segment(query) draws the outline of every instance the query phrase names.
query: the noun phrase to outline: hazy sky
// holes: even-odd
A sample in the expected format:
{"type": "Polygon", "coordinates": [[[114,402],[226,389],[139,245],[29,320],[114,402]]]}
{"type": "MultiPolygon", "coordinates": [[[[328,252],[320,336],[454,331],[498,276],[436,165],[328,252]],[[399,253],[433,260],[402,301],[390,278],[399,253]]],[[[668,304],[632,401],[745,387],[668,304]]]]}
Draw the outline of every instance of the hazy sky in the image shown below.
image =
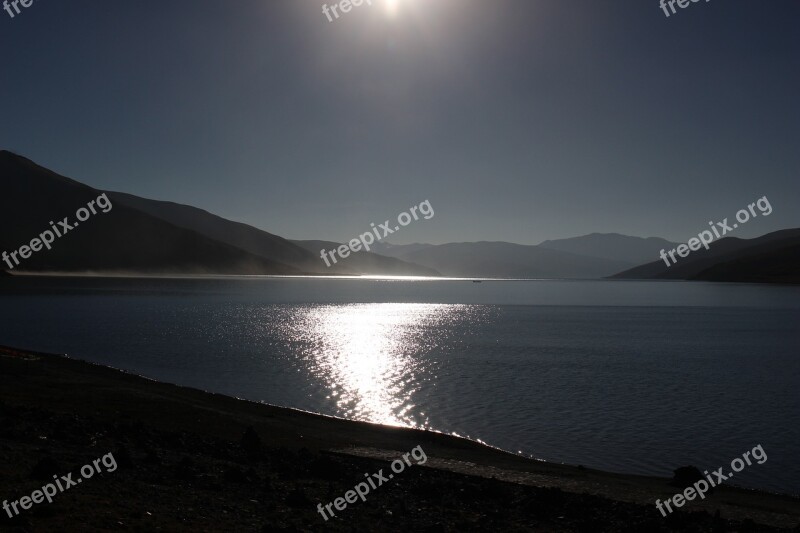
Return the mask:
{"type": "Polygon", "coordinates": [[[289,238],[348,240],[427,198],[436,210],[433,220],[415,222],[393,236],[396,243],[501,240],[530,244],[599,231],[685,240],[766,194],[775,212],[740,227],[734,234],[745,238],[800,224],[800,4],[797,0],[716,0],[694,3],[667,18],[655,0],[398,0],[393,15],[384,0],[373,0],[329,23],[318,0],[164,0],[158,1],[38,0],[13,19],[0,10],[0,147],[21,153],[52,169],[93,186],[194,205],[289,238]]]}

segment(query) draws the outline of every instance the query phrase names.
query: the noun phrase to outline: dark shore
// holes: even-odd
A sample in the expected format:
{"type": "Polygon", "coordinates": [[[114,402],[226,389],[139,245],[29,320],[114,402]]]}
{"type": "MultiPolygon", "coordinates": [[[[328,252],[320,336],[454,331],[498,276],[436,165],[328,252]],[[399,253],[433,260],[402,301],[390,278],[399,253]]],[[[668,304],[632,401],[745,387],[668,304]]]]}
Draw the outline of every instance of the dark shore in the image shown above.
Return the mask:
{"type": "Polygon", "coordinates": [[[15,501],[41,487],[54,476],[78,472],[80,467],[112,451],[120,468],[114,472],[101,474],[11,519],[0,509],[0,531],[306,531],[330,529],[341,531],[788,531],[800,525],[800,499],[723,486],[707,498],[663,519],[653,501],[670,497],[678,491],[667,479],[606,473],[584,468],[532,461],[469,441],[441,434],[353,422],[249,402],[148,380],[109,368],[52,355],[0,348],[0,500],[15,501]],[[424,448],[428,463],[411,467],[325,523],[316,506],[332,502],[365,478],[363,474],[389,470],[389,461],[418,446],[424,448]]]}

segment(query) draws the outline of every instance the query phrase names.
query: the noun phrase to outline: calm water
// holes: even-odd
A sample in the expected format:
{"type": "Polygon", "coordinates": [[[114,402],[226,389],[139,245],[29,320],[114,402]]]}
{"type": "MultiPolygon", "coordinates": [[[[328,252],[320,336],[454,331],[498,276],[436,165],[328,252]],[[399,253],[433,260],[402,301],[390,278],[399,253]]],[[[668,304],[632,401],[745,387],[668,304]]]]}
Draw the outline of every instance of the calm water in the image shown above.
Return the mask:
{"type": "Polygon", "coordinates": [[[506,449],[548,460],[632,473],[670,475],[673,468],[687,464],[713,470],[761,443],[769,458],[765,464],[749,466],[732,480],[737,484],[800,493],[800,331],[800,287],[670,282],[550,281],[382,280],[366,279],[249,278],[188,280],[52,279],[0,280],[0,343],[67,354],[162,380],[259,401],[361,420],[428,428],[469,437],[506,449]]]}

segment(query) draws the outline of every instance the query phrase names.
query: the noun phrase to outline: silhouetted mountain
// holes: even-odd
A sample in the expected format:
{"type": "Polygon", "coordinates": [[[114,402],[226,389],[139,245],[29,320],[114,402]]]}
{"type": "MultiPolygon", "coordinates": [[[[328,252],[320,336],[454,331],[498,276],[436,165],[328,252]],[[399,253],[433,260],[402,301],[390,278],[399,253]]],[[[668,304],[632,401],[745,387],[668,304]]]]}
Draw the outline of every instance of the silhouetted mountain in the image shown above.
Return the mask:
{"type": "Polygon", "coordinates": [[[321,248],[332,249],[340,244],[317,241],[291,241],[245,224],[231,221],[194,207],[168,202],[145,199],[125,193],[108,193],[110,197],[118,203],[133,207],[180,227],[191,230],[218,241],[226,243],[263,258],[281,262],[306,272],[322,274],[377,275],[438,275],[434,271],[420,266],[362,251],[351,255],[328,268],[319,254],[321,248]],[[306,244],[310,242],[319,242],[319,246],[306,244]]]}
{"type": "Polygon", "coordinates": [[[453,243],[429,247],[401,256],[405,260],[435,269],[445,276],[460,277],[535,278],[598,278],[610,275],[621,267],[631,266],[628,262],[589,257],[545,248],[501,242],[477,242],[475,243],[453,243]]]}
{"type": "Polygon", "coordinates": [[[293,243],[304,248],[315,255],[316,260],[323,266],[323,272],[330,274],[346,273],[355,274],[368,274],[418,276],[440,276],[441,274],[434,269],[429,268],[391,257],[387,257],[374,253],[361,251],[357,253],[351,253],[347,258],[342,259],[337,255],[337,263],[333,264],[330,258],[331,266],[328,270],[320,256],[320,251],[324,249],[329,251],[339,247],[341,243],[317,240],[294,240],[293,243]]]}
{"type": "Polygon", "coordinates": [[[645,238],[628,236],[615,233],[594,233],[589,235],[571,238],[555,240],[546,240],[537,246],[541,247],[586,256],[626,262],[633,264],[640,264],[649,261],[658,256],[661,249],[673,249],[677,244],[658,237],[645,238]]]}
{"type": "Polygon", "coordinates": [[[722,262],[701,272],[692,278],[693,280],[738,282],[800,283],[800,243],[770,251],[748,254],[740,258],[722,262]]]}
{"type": "MultiPolygon", "coordinates": [[[[96,214],[54,242],[51,250],[42,250],[21,261],[14,271],[93,272],[99,273],[262,274],[300,274],[298,270],[282,263],[259,257],[229,245],[211,239],[196,232],[184,229],[125,205],[114,205],[110,212],[96,214]]],[[[15,251],[50,228],[50,221],[58,222],[66,216],[74,224],[76,211],[98,197],[102,192],[50,171],[29,160],[6,151],[0,151],[0,220],[4,228],[0,237],[0,250],[15,251]]]]}
{"type": "MultiPolygon", "coordinates": [[[[197,208],[176,203],[145,199],[125,193],[108,192],[113,207],[110,212],[95,214],[78,229],[53,242],[53,250],[41,250],[14,267],[18,271],[168,274],[313,274],[438,275],[433,270],[371,253],[359,252],[328,268],[319,256],[319,250],[310,251],[283,238],[247,225],[227,220],[197,208]]],[[[0,252],[4,249],[11,253],[49,229],[51,220],[57,221],[68,215],[72,223],[77,210],[98,197],[103,192],[52,172],[22,157],[3,150],[0,154],[0,198],[1,219],[7,228],[0,238],[0,252]]],[[[333,248],[335,243],[323,243],[333,248]]]]}
{"type": "Polygon", "coordinates": [[[390,257],[401,258],[406,255],[414,252],[433,247],[435,245],[417,243],[406,245],[398,245],[387,243],[389,242],[378,241],[371,245],[373,252],[385,256],[390,257]]]}
{"type": "Polygon", "coordinates": [[[258,256],[292,266],[301,270],[312,271],[319,268],[318,259],[307,251],[283,238],[245,224],[231,221],[194,207],[171,202],[147,199],[125,193],[109,192],[108,195],[116,205],[126,205],[179,227],[197,232],[217,241],[226,243],[258,256]]]}
{"type": "Polygon", "coordinates": [[[765,261],[762,267],[764,271],[763,277],[770,277],[769,272],[773,271],[780,276],[791,275],[793,267],[797,271],[797,264],[792,266],[792,247],[800,243],[800,229],[788,229],[774,232],[754,239],[743,239],[732,237],[726,237],[710,244],[710,249],[693,251],[685,258],[678,258],[677,262],[668,267],[663,260],[654,261],[616,274],[610,277],[618,279],[714,279],[726,272],[726,276],[734,277],[738,275],[747,276],[751,278],[758,277],[757,271],[759,258],[765,261]],[[732,263],[727,267],[722,265],[732,263]]]}
{"type": "MultiPolygon", "coordinates": [[[[535,247],[502,242],[394,245],[383,242],[373,244],[373,253],[361,251],[328,267],[319,256],[320,249],[333,250],[341,244],[315,240],[294,241],[184,205],[141,198],[125,193],[106,193],[114,207],[107,213],[98,212],[53,243],[53,249],[35,252],[13,271],[155,274],[354,274],[518,278],[599,278],[615,274],[613,278],[714,279],[733,281],[795,281],[798,276],[798,250],[800,229],[779,231],[756,239],[725,238],[713,243],[708,251],[701,249],[668,268],[661,259],[633,268],[633,261],[658,256],[661,249],[672,249],[678,245],[656,237],[646,239],[615,234],[593,234],[569,239],[549,240],[535,247]]],[[[75,212],[104,193],[58,174],[7,151],[0,151],[0,220],[5,226],[0,238],[0,251],[11,253],[26,245],[64,217],[75,223],[75,212]]]]}

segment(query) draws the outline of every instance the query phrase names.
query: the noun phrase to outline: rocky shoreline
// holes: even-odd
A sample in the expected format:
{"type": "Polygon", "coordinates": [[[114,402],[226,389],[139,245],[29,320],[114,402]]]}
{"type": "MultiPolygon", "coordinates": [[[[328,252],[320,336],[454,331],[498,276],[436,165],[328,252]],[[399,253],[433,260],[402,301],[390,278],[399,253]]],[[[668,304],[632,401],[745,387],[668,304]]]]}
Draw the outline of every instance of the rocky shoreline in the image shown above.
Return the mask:
{"type": "Polygon", "coordinates": [[[529,460],[467,440],[431,432],[372,425],[255,403],[156,382],[102,366],[53,355],[0,347],[0,500],[16,500],[34,491],[54,476],[75,472],[93,459],[112,452],[120,467],[113,473],[104,473],[11,519],[0,510],[0,531],[311,531],[327,529],[340,531],[796,531],[800,521],[800,499],[724,486],[701,503],[662,518],[652,502],[677,492],[667,479],[613,474],[588,469],[529,460]],[[370,472],[389,471],[390,461],[417,446],[424,448],[428,462],[415,465],[325,522],[317,507],[341,497],[370,472]]]}

